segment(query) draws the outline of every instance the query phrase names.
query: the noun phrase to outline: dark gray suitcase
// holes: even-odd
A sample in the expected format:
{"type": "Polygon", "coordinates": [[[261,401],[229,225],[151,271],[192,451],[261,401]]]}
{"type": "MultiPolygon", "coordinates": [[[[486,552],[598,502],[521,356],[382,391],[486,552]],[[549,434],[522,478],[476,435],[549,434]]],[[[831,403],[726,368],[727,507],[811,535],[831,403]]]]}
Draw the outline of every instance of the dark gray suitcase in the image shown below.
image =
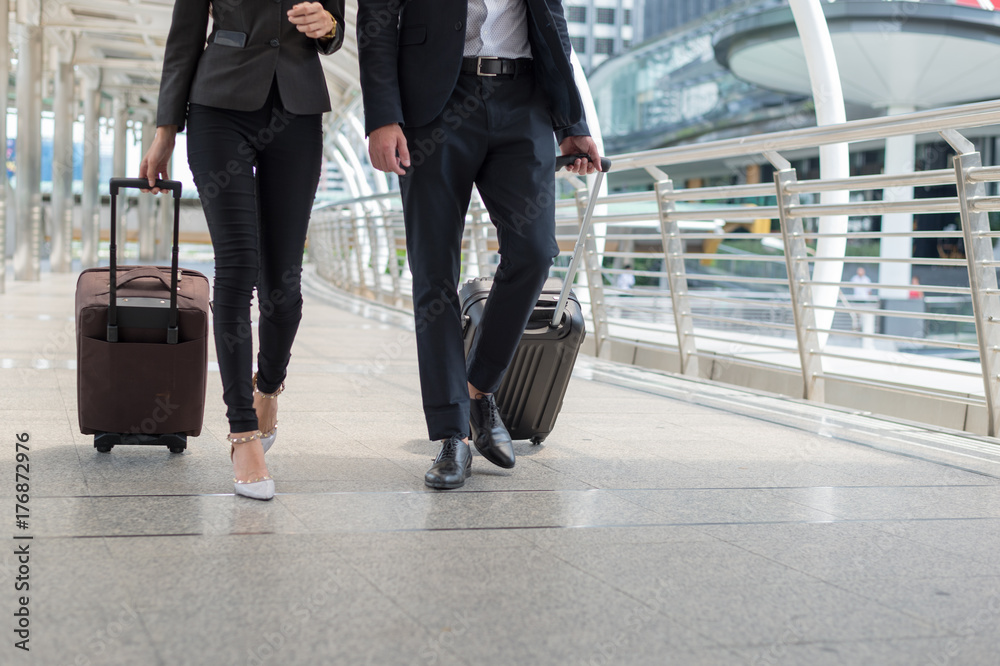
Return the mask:
{"type": "MultiPolygon", "coordinates": [[[[547,279],[511,362],[496,393],[496,400],[503,422],[514,440],[528,439],[539,445],[552,431],[561,408],[573,367],[586,333],[584,319],[579,302],[570,288],[581,258],[585,240],[590,229],[596,197],[604,176],[611,164],[606,158],[602,160],[602,171],[598,173],[590,203],[583,220],[573,256],[564,281],[554,278],[547,279]]],[[[478,330],[486,300],[492,286],[492,278],[474,278],[461,286],[460,295],[463,317],[465,352],[469,352],[478,330]]],[[[580,156],[573,155],[557,160],[557,170],[580,156]]]]}

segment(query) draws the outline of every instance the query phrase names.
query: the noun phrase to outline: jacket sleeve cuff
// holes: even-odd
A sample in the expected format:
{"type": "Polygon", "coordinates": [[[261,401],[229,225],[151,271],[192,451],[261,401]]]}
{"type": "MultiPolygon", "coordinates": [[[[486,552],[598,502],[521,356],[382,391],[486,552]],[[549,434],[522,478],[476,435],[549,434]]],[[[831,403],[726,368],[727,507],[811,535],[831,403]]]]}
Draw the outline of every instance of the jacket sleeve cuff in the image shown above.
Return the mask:
{"type": "Polygon", "coordinates": [[[401,127],[403,127],[404,123],[402,119],[388,116],[381,118],[366,118],[365,127],[365,133],[366,139],[374,131],[382,127],[393,124],[397,124],[401,127]]]}
{"type": "Polygon", "coordinates": [[[187,112],[186,103],[184,108],[179,114],[175,111],[169,112],[161,111],[157,114],[156,121],[156,126],[177,125],[178,129],[178,133],[184,132],[187,112]]]}
{"type": "Polygon", "coordinates": [[[557,139],[560,143],[565,139],[572,136],[590,136],[591,133],[587,124],[585,121],[581,121],[581,122],[566,128],[559,129],[555,131],[557,139]]]}
{"type": "Polygon", "coordinates": [[[344,40],[344,31],[339,23],[334,37],[329,39],[318,38],[314,40],[316,47],[320,54],[325,55],[330,55],[337,51],[342,47],[344,40]]]}

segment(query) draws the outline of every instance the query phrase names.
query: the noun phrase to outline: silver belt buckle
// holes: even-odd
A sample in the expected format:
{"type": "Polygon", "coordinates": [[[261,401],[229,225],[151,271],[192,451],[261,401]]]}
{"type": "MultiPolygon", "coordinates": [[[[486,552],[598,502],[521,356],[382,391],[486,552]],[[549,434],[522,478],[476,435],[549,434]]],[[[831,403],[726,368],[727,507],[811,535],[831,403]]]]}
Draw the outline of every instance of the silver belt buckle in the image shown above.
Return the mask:
{"type": "Polygon", "coordinates": [[[498,61],[501,59],[499,57],[483,56],[479,56],[477,59],[476,74],[479,76],[487,76],[494,77],[498,75],[497,73],[487,73],[482,71],[482,64],[484,60],[494,60],[498,61]]]}

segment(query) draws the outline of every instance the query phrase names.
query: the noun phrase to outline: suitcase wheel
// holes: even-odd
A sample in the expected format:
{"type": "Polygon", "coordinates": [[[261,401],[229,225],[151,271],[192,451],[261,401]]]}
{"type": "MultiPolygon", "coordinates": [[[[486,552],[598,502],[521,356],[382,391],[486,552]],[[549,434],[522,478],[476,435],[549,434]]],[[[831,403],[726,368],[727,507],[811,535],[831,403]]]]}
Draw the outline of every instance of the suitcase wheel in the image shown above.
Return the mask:
{"type": "Polygon", "coordinates": [[[109,453],[116,444],[121,444],[121,438],[120,434],[114,433],[99,433],[94,435],[94,446],[97,451],[101,453],[109,453]]]}
{"type": "Polygon", "coordinates": [[[186,435],[180,434],[165,434],[160,436],[158,443],[165,444],[170,452],[175,454],[182,453],[186,450],[186,435]]]}
{"type": "Polygon", "coordinates": [[[532,445],[539,445],[544,441],[545,437],[543,436],[535,436],[530,439],[532,445]]]}

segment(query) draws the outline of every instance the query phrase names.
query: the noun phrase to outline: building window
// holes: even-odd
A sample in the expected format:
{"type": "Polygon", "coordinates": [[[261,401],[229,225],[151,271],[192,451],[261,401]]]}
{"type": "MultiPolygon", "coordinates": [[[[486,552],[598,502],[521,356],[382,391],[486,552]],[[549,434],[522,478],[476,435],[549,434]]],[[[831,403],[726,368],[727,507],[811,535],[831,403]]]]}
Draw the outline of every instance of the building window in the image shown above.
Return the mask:
{"type": "Polygon", "coordinates": [[[597,8],[596,13],[596,20],[598,24],[602,24],[615,25],[615,9],[609,8],[597,8]]]}
{"type": "Polygon", "coordinates": [[[578,54],[586,54],[586,37],[578,36],[576,37],[571,37],[570,39],[573,50],[578,54]]]}
{"type": "Polygon", "coordinates": [[[630,26],[632,25],[632,9],[624,9],[623,20],[623,25],[630,26]]]}
{"type": "Polygon", "coordinates": [[[614,39],[597,38],[595,41],[595,54],[612,54],[614,46],[614,39]]]}
{"type": "Polygon", "coordinates": [[[575,23],[586,23],[587,17],[586,18],[587,11],[587,7],[573,6],[566,7],[567,13],[567,21],[575,23]]]}
{"type": "Polygon", "coordinates": [[[628,39],[623,39],[622,43],[623,49],[627,50],[631,49],[632,44],[632,40],[628,39]]]}

